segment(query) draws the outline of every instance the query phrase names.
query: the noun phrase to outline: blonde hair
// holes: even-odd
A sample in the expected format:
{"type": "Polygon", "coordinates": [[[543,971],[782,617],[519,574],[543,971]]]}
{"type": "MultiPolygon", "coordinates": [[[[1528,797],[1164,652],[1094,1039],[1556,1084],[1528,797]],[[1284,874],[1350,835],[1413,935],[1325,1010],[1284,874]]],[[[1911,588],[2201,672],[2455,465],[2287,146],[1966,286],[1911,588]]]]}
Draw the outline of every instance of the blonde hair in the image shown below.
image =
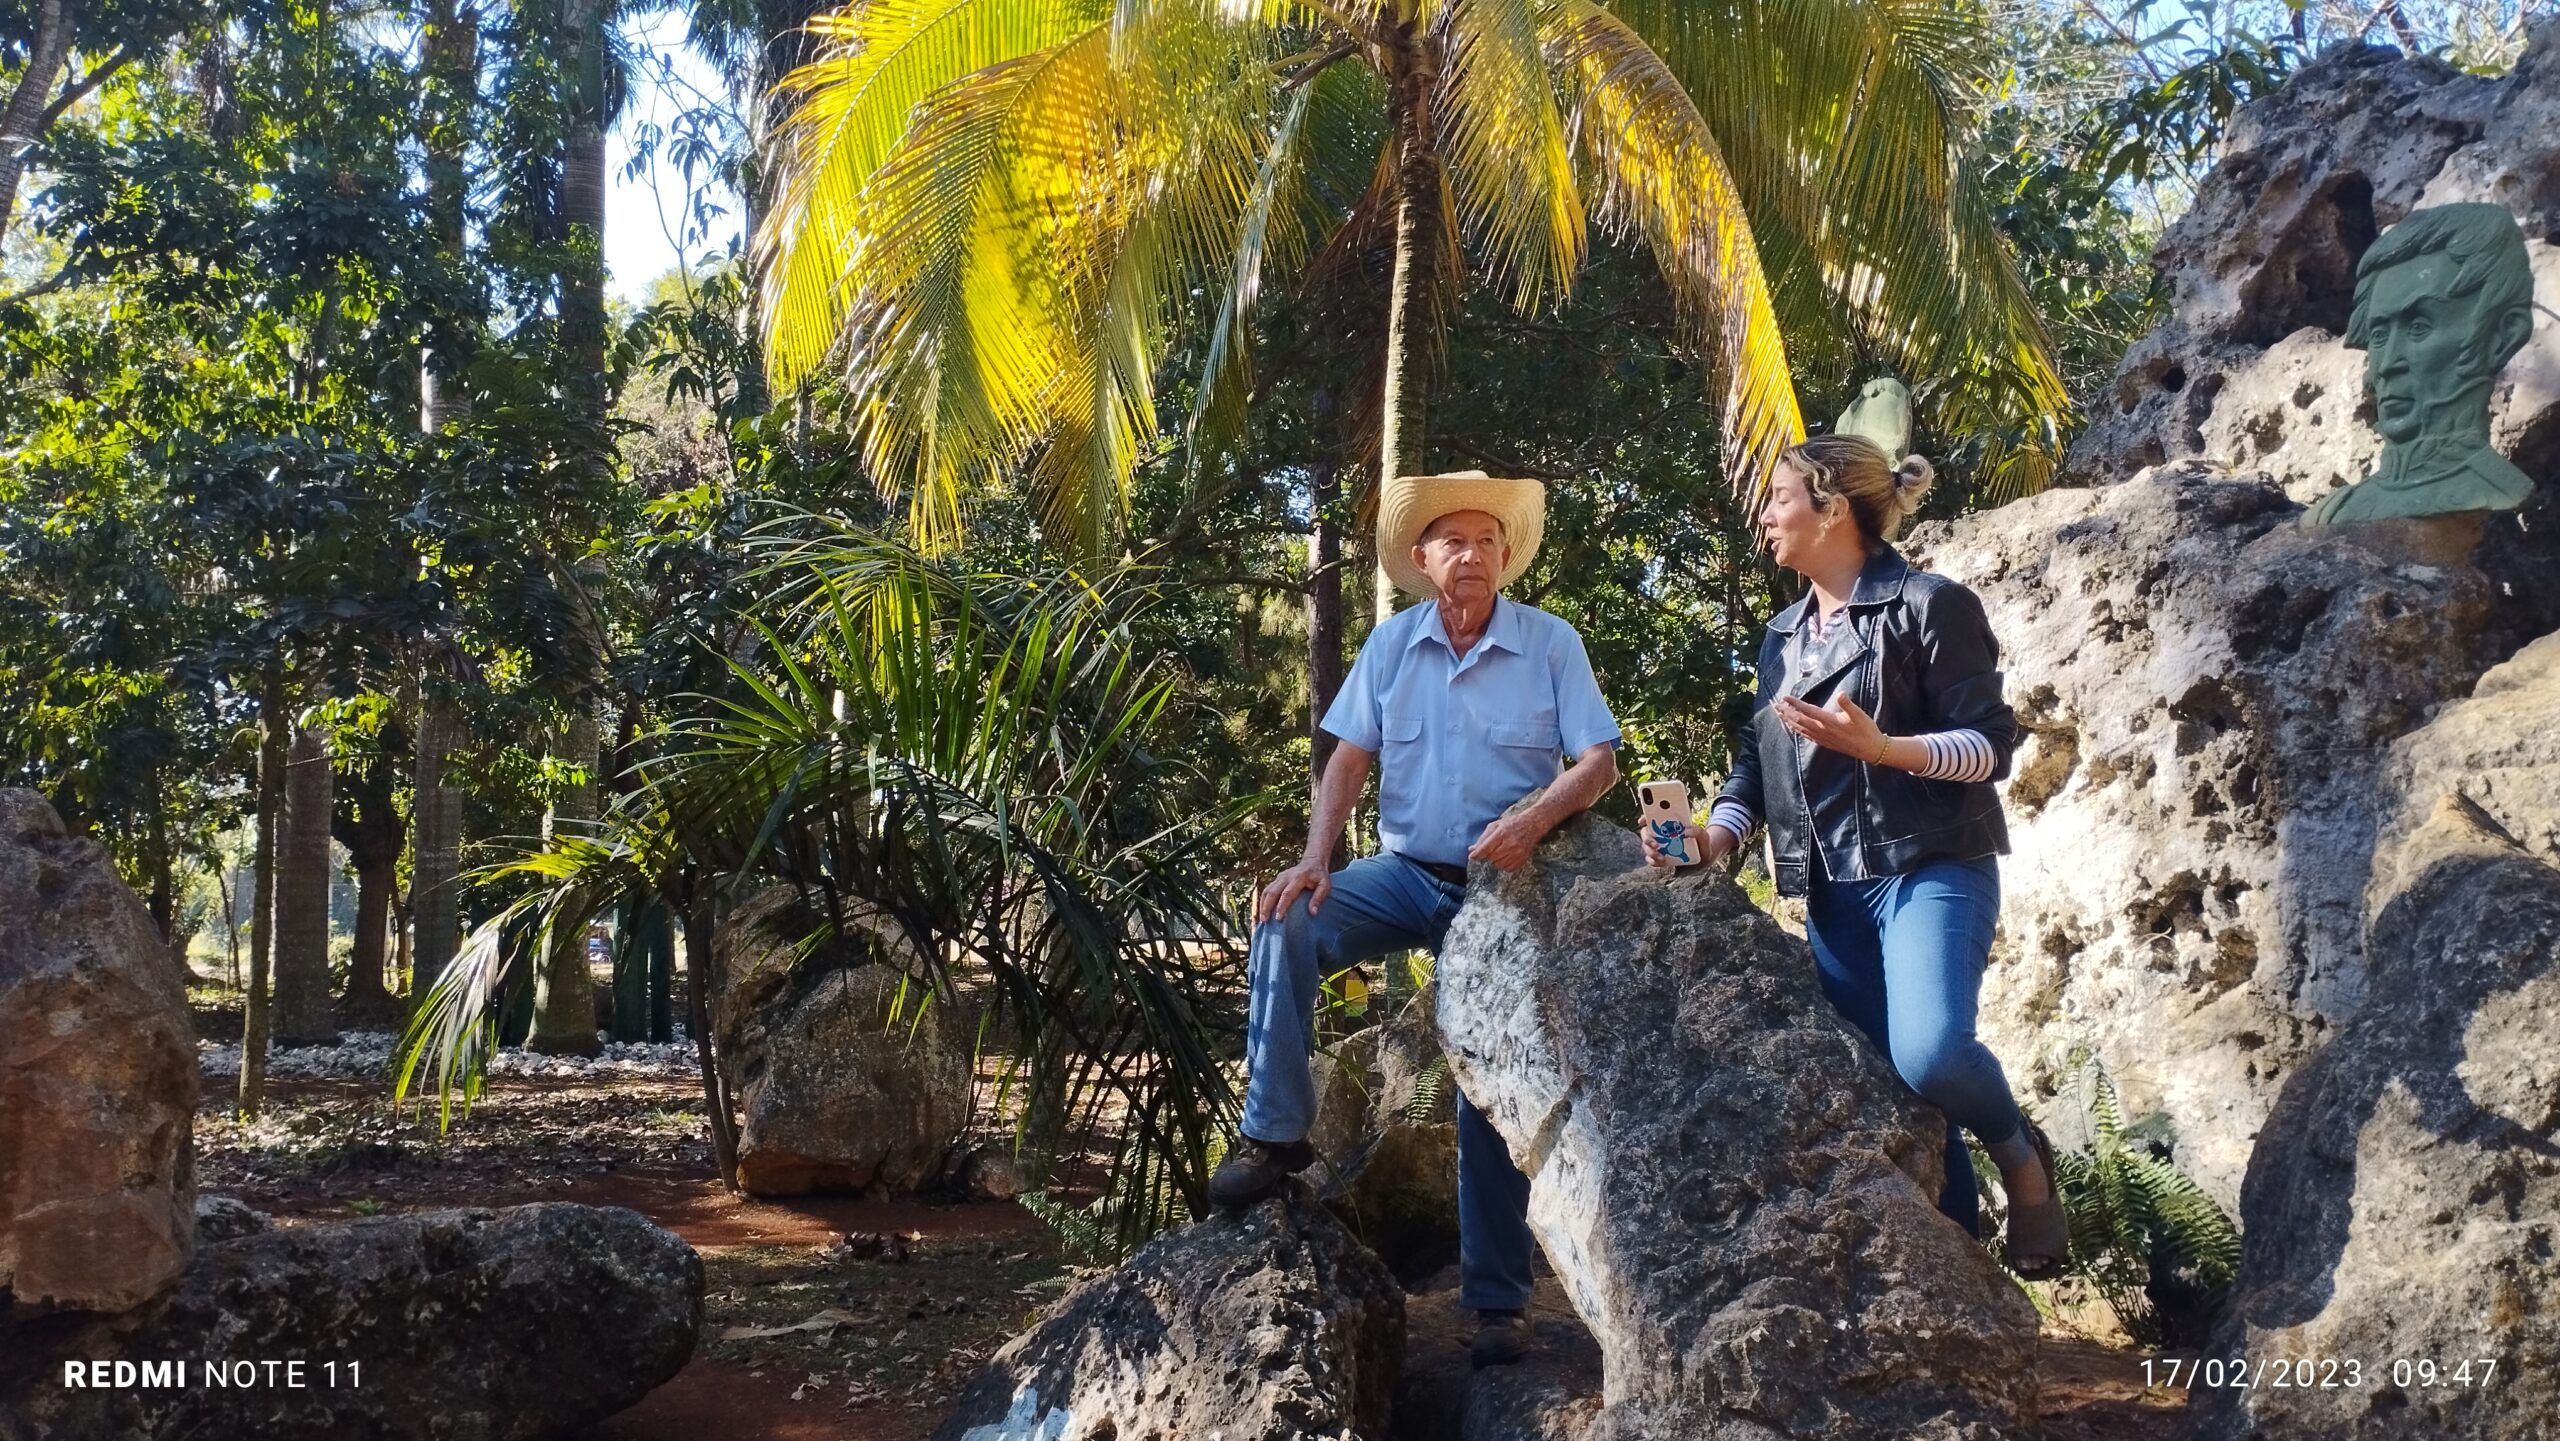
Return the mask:
{"type": "Polygon", "coordinates": [[[1845,502],[1861,537],[1871,546],[1894,538],[1904,520],[1917,509],[1933,484],[1934,470],[1929,461],[1918,454],[1906,455],[1897,466],[1877,444],[1858,435],[1830,434],[1811,438],[1780,453],[1779,463],[1792,466],[1803,479],[1809,501],[1819,510],[1828,510],[1835,501],[1845,502]]]}

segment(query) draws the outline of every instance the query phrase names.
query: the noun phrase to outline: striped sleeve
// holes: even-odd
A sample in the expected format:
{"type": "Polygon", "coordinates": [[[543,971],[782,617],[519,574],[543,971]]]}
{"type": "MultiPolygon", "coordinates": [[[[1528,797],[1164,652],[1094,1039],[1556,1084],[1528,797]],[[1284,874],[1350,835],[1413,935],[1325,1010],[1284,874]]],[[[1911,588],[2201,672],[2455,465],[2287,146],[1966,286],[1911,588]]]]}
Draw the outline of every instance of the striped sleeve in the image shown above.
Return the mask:
{"type": "Polygon", "coordinates": [[[1974,729],[1959,729],[1915,737],[1926,749],[1929,763],[1914,774],[1925,779],[1968,782],[1987,782],[1997,769],[1999,757],[1988,738],[1974,729]]]}
{"type": "Polygon", "coordinates": [[[1724,828],[1735,837],[1737,844],[1748,839],[1759,820],[1748,805],[1732,797],[1719,797],[1711,809],[1706,826],[1724,828]]]}

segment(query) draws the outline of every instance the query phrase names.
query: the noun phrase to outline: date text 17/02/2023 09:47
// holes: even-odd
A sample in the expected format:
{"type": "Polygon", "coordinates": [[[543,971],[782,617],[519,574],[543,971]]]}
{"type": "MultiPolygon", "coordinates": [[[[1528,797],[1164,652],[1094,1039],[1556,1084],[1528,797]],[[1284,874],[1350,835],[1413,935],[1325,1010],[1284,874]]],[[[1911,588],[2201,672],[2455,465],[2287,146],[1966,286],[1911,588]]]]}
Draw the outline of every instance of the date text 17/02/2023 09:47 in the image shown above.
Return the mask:
{"type": "Polygon", "coordinates": [[[2497,1357],[2396,1358],[2386,1362],[2368,1362],[2360,1358],[2151,1357],[2143,1361],[2146,1384],[2171,1389],[2299,1388],[2304,1389],[2476,1389],[2492,1384],[2500,1367],[2497,1357]]]}

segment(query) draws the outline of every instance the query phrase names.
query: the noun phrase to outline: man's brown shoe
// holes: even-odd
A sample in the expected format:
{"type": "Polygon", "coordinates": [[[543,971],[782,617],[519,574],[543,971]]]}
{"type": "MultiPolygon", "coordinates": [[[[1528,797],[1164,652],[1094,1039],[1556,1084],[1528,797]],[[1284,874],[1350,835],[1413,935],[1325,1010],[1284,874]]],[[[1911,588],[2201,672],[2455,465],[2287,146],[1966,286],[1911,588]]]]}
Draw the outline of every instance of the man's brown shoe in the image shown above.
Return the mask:
{"type": "Polygon", "coordinates": [[[1523,1310],[1484,1310],[1477,1313],[1478,1325],[1470,1347],[1470,1364],[1476,1368],[1515,1364],[1526,1357],[1533,1345],[1532,1324],[1523,1310]]]}
{"type": "Polygon", "coordinates": [[[1210,1179],[1207,1187],[1209,1202],[1223,1209],[1239,1209],[1271,1196],[1287,1177],[1308,1168],[1316,1158],[1313,1146],[1305,1140],[1283,1143],[1266,1143],[1242,1136],[1210,1179]]]}

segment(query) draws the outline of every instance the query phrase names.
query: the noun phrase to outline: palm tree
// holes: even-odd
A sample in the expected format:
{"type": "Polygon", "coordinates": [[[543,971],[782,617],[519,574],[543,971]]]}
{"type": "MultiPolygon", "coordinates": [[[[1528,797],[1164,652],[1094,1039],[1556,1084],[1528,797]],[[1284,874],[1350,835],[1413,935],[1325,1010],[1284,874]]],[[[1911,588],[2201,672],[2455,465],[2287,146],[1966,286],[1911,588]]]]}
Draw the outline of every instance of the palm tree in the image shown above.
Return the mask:
{"type": "Polygon", "coordinates": [[[332,1013],[329,966],[330,900],[335,868],[332,850],[333,776],[328,729],[308,722],[295,730],[288,759],[275,885],[274,954],[272,1033],[275,1044],[286,1046],[335,1044],[340,1038],[332,1013]]]}
{"type": "Polygon", "coordinates": [[[1961,118],[1987,44],[1977,12],[1933,0],[1041,0],[861,0],[812,24],[826,48],[783,82],[792,102],[775,156],[776,202],[761,233],[768,354],[778,387],[838,367],[880,485],[908,498],[916,533],[930,543],[955,537],[965,496],[1025,460],[1054,535],[1099,552],[1114,539],[1133,465],[1156,436],[1155,371],[1193,288],[1218,296],[1190,425],[1196,459],[1219,453],[1251,389],[1251,316],[1267,272],[1387,249],[1389,297],[1373,414],[1381,475],[1421,470],[1428,362],[1468,256],[1524,312],[1559,299],[1583,262],[1592,220],[1646,245],[1695,344],[1723,380],[1725,461],[1737,487],[1757,488],[1775,449],[1802,434],[1786,335],[1800,363],[1840,367],[1879,352],[1914,378],[1948,430],[1985,440],[1985,475],[1997,489],[2032,489],[2049,475],[2064,398],[2044,336],[1966,171],[1961,118]]]}
{"type": "MultiPolygon", "coordinates": [[[[969,990],[989,1008],[987,1035],[1009,1037],[1026,1067],[1048,1062],[1054,1074],[1026,1079],[1025,1125],[1102,1092],[1127,1119],[1118,1220],[1142,1236],[1201,1198],[1213,1140],[1232,1119],[1234,1100],[1220,1050],[1240,1029],[1241,944],[1207,849],[1264,798],[1200,803],[1210,786],[1151,743],[1172,732],[1181,686],[1161,647],[1132,638],[1130,619],[1151,601],[1142,579],[1091,589],[1070,575],[1008,576],[945,567],[895,543],[818,521],[760,540],[771,598],[759,607],[755,655],[731,662],[735,698],[697,697],[595,832],[564,832],[507,871],[538,885],[515,909],[478,929],[414,1011],[399,1082],[467,1098],[495,1041],[491,1014],[509,923],[535,917],[538,949],[578,936],[607,909],[657,904],[696,917],[780,883],[798,888],[822,929],[809,943],[866,934],[852,917],[887,916],[911,943],[873,961],[921,966],[914,993],[942,1004],[969,990]]],[[[719,989],[706,925],[689,925],[686,949],[698,1044],[719,989]]],[[[703,1077],[716,1132],[727,1110],[707,1054],[703,1077]]]]}

